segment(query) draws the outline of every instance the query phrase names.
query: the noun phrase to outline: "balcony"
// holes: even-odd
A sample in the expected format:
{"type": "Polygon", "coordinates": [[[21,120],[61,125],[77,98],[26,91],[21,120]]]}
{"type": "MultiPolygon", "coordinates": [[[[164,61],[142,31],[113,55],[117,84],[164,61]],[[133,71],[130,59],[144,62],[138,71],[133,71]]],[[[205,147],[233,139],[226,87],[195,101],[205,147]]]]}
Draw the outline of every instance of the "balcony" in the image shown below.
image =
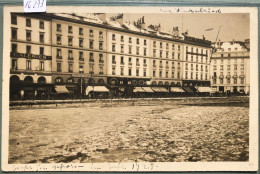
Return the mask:
{"type": "Polygon", "coordinates": [[[99,63],[104,63],[104,60],[99,60],[99,63]]]}
{"type": "Polygon", "coordinates": [[[159,68],[163,68],[163,65],[159,65],[159,68]]]}
{"type": "Polygon", "coordinates": [[[232,76],[228,75],[227,74],[226,79],[231,79],[231,77],[232,76]]]}
{"type": "Polygon", "coordinates": [[[147,64],[145,63],[142,65],[145,67],[147,67],[147,64]]]}
{"type": "Polygon", "coordinates": [[[91,34],[90,32],[89,37],[93,37],[94,36],[92,32],[91,34]]]}
{"type": "Polygon", "coordinates": [[[234,76],[231,78],[236,79],[239,77],[237,75],[232,75],[234,76]]]}
{"type": "Polygon", "coordinates": [[[103,40],[103,36],[99,36],[99,40],[103,40]]]}
{"type": "Polygon", "coordinates": [[[241,79],[245,77],[244,75],[240,75],[239,78],[241,78],[241,79]]]}
{"type": "Polygon", "coordinates": [[[89,63],[90,62],[94,63],[94,59],[92,58],[93,59],[89,59],[89,63]]]}
{"type": "Polygon", "coordinates": [[[62,59],[62,56],[56,56],[56,59],[62,59]]]}
{"type": "Polygon", "coordinates": [[[116,64],[116,61],[112,61],[112,64],[116,64]]]}
{"type": "Polygon", "coordinates": [[[136,63],[136,66],[140,66],[140,63],[136,63]]]}
{"type": "Polygon", "coordinates": [[[85,58],[81,57],[80,56],[79,61],[84,61],[84,59],[85,58]]]}
{"type": "Polygon", "coordinates": [[[130,62],[127,64],[130,66],[132,66],[132,63],[130,62]]]}
{"type": "Polygon", "coordinates": [[[221,75],[220,74],[219,79],[223,79],[224,77],[225,76],[221,75]]]}
{"type": "Polygon", "coordinates": [[[103,72],[99,72],[99,75],[103,75],[104,73],[103,72]]]}

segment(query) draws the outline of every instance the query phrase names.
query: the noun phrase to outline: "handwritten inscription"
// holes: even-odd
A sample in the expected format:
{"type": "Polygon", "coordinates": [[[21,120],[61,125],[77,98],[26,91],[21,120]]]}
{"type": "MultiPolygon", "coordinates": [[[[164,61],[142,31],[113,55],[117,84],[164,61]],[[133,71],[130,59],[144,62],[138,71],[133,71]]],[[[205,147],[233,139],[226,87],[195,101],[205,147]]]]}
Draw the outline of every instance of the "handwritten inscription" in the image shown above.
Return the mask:
{"type": "Polygon", "coordinates": [[[101,166],[99,163],[83,164],[66,164],[60,163],[62,164],[35,164],[13,165],[13,171],[151,171],[155,170],[159,166],[155,163],[131,163],[133,164],[125,163],[103,163],[101,166]]]}
{"type": "Polygon", "coordinates": [[[160,9],[161,12],[168,13],[222,13],[221,10],[222,9],[218,9],[206,8],[200,7],[202,8],[183,8],[185,9],[181,8],[165,9],[160,9]]]}
{"type": "Polygon", "coordinates": [[[46,12],[46,0],[24,0],[24,10],[25,14],[27,11],[27,13],[34,12],[46,12]]]}

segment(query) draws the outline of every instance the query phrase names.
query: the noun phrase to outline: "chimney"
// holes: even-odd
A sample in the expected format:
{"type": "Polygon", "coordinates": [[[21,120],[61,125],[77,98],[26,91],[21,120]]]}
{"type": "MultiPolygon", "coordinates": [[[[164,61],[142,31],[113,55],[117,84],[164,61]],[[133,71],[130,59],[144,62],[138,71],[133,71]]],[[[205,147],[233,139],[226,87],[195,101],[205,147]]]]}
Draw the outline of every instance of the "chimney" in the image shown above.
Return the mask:
{"type": "Polygon", "coordinates": [[[160,32],[161,32],[161,28],[160,23],[157,27],[157,31],[160,32]]]}
{"type": "Polygon", "coordinates": [[[97,14],[98,17],[101,21],[106,22],[107,19],[105,18],[107,17],[106,14],[107,13],[101,13],[97,14]]]}
{"type": "Polygon", "coordinates": [[[121,25],[123,25],[123,21],[124,23],[123,18],[123,13],[119,14],[117,14],[119,15],[115,17],[117,22],[121,25]]]}
{"type": "Polygon", "coordinates": [[[141,19],[141,28],[144,29],[145,29],[145,28],[144,15],[141,19]]]}

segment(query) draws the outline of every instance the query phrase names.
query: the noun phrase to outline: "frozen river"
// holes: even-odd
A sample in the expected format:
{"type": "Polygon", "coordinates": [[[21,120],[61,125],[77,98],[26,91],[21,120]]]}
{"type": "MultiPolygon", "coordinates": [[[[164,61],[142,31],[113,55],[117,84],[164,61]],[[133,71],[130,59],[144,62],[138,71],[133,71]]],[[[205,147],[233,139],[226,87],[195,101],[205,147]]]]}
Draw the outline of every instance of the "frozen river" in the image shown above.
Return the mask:
{"type": "Polygon", "coordinates": [[[132,162],[136,161],[163,162],[188,161],[244,161],[248,160],[249,150],[249,136],[248,132],[249,128],[249,115],[248,98],[242,98],[241,103],[238,98],[234,100],[228,99],[207,99],[172,101],[153,100],[149,101],[103,102],[99,102],[80,104],[55,105],[37,107],[11,108],[10,114],[9,155],[9,163],[35,163],[80,162],[84,163],[93,162],[132,162]]]}

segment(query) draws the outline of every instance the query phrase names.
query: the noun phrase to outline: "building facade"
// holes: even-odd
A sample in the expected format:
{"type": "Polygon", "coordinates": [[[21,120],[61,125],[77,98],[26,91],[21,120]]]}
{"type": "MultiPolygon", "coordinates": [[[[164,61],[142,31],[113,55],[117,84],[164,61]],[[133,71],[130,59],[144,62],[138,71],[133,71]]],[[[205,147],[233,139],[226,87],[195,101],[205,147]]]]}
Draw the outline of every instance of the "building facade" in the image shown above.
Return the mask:
{"type": "Polygon", "coordinates": [[[10,70],[11,74],[11,84],[10,98],[29,98],[31,96],[55,93],[55,89],[58,85],[62,87],[74,96],[83,96],[88,94],[86,90],[88,86],[103,86],[109,89],[111,95],[115,96],[120,95],[129,96],[136,92],[164,92],[169,93],[172,87],[182,87],[187,92],[196,92],[196,86],[210,86],[209,69],[211,42],[204,39],[190,37],[186,34],[180,35],[177,27],[174,27],[172,32],[163,32],[160,25],[152,25],[146,26],[144,17],[133,23],[124,21],[123,14],[110,18],[105,14],[43,14],[39,15],[31,14],[21,14],[12,14],[11,29],[12,36],[11,41],[11,66],[10,70]],[[15,87],[18,82],[19,88],[15,87]]]}
{"type": "Polygon", "coordinates": [[[248,94],[250,91],[250,54],[249,39],[244,42],[237,41],[225,42],[219,42],[215,44],[216,48],[215,52],[212,56],[211,67],[211,84],[213,91],[224,93],[244,93],[248,94]]]}

